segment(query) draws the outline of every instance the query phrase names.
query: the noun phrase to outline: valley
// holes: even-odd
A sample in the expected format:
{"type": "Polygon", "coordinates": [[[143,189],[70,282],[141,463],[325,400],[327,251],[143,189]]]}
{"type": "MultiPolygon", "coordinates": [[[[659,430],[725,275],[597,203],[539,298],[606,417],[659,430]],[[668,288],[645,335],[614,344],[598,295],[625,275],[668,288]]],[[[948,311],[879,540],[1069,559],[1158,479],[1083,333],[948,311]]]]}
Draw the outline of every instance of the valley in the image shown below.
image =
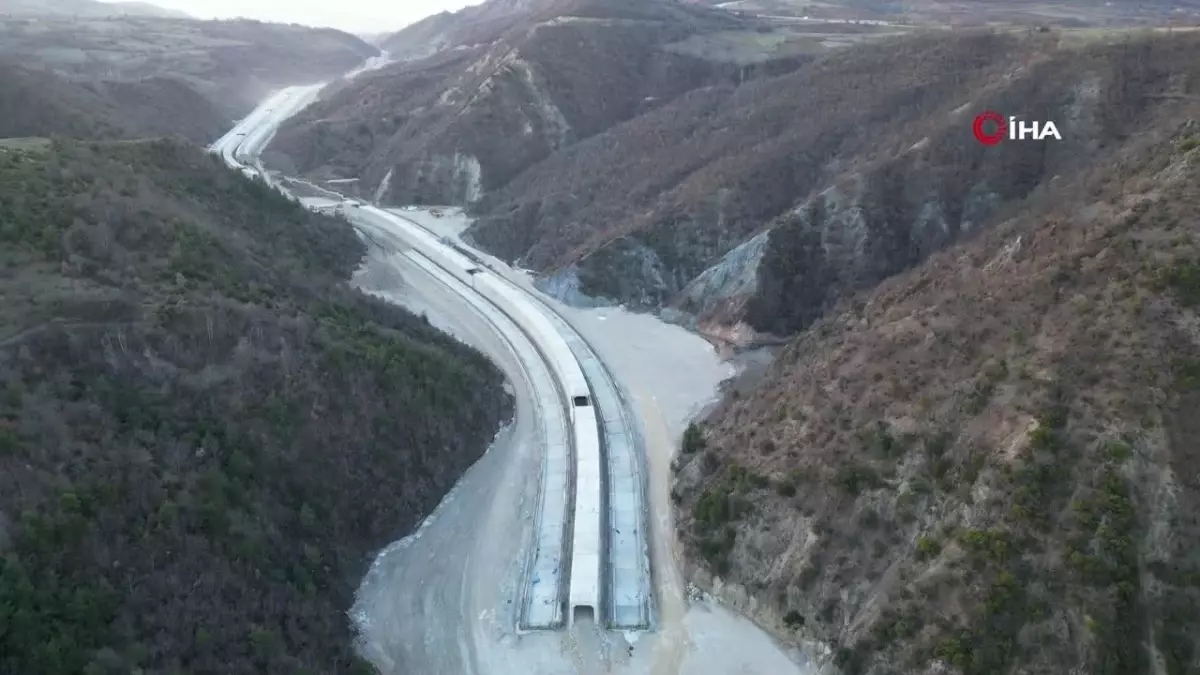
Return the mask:
{"type": "MultiPolygon", "coordinates": [[[[17,14],[0,22],[0,63],[10,62],[31,71],[50,73],[88,86],[131,87],[153,80],[169,80],[195,91],[220,113],[226,122],[246,113],[275,88],[295,84],[310,84],[338,77],[370,58],[378,55],[380,50],[356,37],[339,31],[243,20],[203,21],[157,16],[106,16],[84,17],[57,14],[26,16],[17,14]]],[[[163,96],[163,105],[171,105],[171,98],[163,96]]]]}
{"type": "Polygon", "coordinates": [[[1200,139],[1200,33],[1189,3],[824,3],[643,0],[492,0],[366,40],[333,30],[237,20],[198,21],[134,4],[118,11],[65,0],[51,13],[10,1],[0,39],[0,305],[0,671],[27,674],[148,672],[724,675],[1190,674],[1200,672],[1198,456],[1191,434],[1200,352],[1200,228],[1195,217],[1200,139]],[[1053,120],[1061,137],[982,143],[977,117],[986,110],[1017,123],[1053,120]]]}

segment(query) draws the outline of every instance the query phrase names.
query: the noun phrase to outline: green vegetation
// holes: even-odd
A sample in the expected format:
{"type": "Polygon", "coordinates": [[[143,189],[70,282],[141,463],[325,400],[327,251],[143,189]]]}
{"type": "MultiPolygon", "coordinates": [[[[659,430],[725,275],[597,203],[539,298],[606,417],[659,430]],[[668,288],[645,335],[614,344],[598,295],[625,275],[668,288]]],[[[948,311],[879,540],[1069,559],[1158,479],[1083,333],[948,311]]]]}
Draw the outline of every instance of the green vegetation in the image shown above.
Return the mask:
{"type": "Polygon", "coordinates": [[[683,435],[681,446],[683,453],[688,454],[696,453],[705,448],[705,442],[703,430],[700,426],[690,422],[683,435]]]}
{"type": "Polygon", "coordinates": [[[1101,646],[1094,666],[1098,675],[1143,672],[1146,666],[1146,655],[1141,643],[1144,636],[1128,628],[1131,621],[1140,624],[1143,613],[1137,546],[1137,520],[1131,492],[1125,480],[1111,465],[1099,472],[1098,484],[1086,498],[1073,503],[1075,521],[1072,536],[1068,543],[1068,563],[1081,582],[1097,589],[1103,589],[1102,599],[1088,608],[1091,630],[1101,646]]]}
{"type": "Polygon", "coordinates": [[[791,497],[796,495],[797,491],[797,487],[795,482],[788,478],[786,478],[776,483],[776,490],[779,495],[785,497],[791,497]]]}
{"type": "Polygon", "coordinates": [[[866,664],[865,650],[846,647],[841,647],[836,652],[834,658],[834,663],[841,671],[845,675],[859,675],[864,671],[866,664]]]}
{"type": "Polygon", "coordinates": [[[1164,279],[1167,284],[1174,292],[1183,304],[1190,307],[1200,306],[1200,261],[1180,262],[1164,271],[1164,279]]]}
{"type": "Polygon", "coordinates": [[[887,424],[880,420],[862,431],[860,435],[866,449],[870,453],[880,458],[885,459],[893,458],[903,454],[906,449],[905,444],[893,436],[887,424]]]}
{"type": "Polygon", "coordinates": [[[784,615],[783,620],[786,626],[795,629],[801,627],[805,624],[805,619],[803,615],[796,610],[790,610],[784,615]]]}
{"type": "Polygon", "coordinates": [[[1128,460],[1133,456],[1133,448],[1128,442],[1121,440],[1112,440],[1105,445],[1105,449],[1108,459],[1119,464],[1128,460]]]}
{"type": "Polygon", "coordinates": [[[1014,485],[1012,513],[1022,522],[1042,530],[1048,530],[1059,505],[1066,497],[1071,469],[1071,450],[1066,441],[1066,412],[1063,406],[1055,404],[1039,418],[1038,425],[1030,434],[1030,446],[1013,472],[1011,478],[1014,485]]]}
{"type": "Polygon", "coordinates": [[[973,415],[978,414],[986,408],[988,402],[991,398],[996,386],[994,382],[990,380],[984,380],[977,383],[968,396],[965,404],[966,412],[973,415]]]}
{"type": "Polygon", "coordinates": [[[960,541],[964,548],[990,562],[1001,563],[1005,562],[1013,552],[1013,545],[1011,536],[1005,532],[997,530],[968,530],[962,534],[960,541]]]}
{"type": "Polygon", "coordinates": [[[888,609],[876,624],[872,634],[869,646],[875,647],[886,645],[898,640],[909,640],[919,631],[919,623],[917,617],[907,613],[893,609],[888,609]]]}
{"type": "Polygon", "coordinates": [[[1177,385],[1181,390],[1190,391],[1200,389],[1200,359],[1182,358],[1176,361],[1174,365],[1177,385]]]}
{"type": "Polygon", "coordinates": [[[371,554],[417,523],[482,452],[510,406],[500,375],[482,356],[430,327],[424,320],[350,290],[344,283],[364,251],[347,224],[315,215],[192,148],[174,142],[90,143],[56,142],[44,150],[0,152],[0,383],[0,516],[10,543],[0,554],[0,672],[38,675],[150,672],[295,673],[366,673],[354,655],[346,613],[371,554]]]}
{"type": "Polygon", "coordinates": [[[921,536],[918,540],[918,555],[923,561],[937,556],[942,551],[942,546],[939,540],[933,537],[927,536],[921,536]]]}
{"type": "Polygon", "coordinates": [[[864,490],[877,488],[882,485],[882,481],[877,471],[868,465],[848,463],[839,467],[834,479],[836,485],[845,492],[854,495],[858,495],[864,490]]]}
{"type": "Polygon", "coordinates": [[[770,486],[770,480],[734,463],[727,467],[699,497],[692,510],[694,536],[698,537],[701,554],[717,574],[725,574],[729,567],[728,555],[731,551],[736,540],[736,532],[733,525],[752,510],[752,504],[746,495],[755,490],[763,490],[770,486]]]}

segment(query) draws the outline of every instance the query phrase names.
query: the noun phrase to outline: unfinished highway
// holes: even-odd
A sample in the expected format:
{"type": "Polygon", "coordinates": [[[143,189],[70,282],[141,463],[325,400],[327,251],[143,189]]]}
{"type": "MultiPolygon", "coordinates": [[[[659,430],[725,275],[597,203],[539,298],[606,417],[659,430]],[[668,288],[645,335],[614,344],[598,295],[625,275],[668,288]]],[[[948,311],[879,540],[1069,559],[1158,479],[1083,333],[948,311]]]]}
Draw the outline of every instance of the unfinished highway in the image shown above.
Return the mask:
{"type": "MultiPolygon", "coordinates": [[[[654,622],[639,432],[615,382],[594,352],[569,325],[527,291],[478,265],[471,252],[447,244],[412,222],[387,211],[357,204],[344,210],[349,220],[374,242],[386,241],[407,258],[407,273],[419,272],[457,296],[504,341],[526,380],[534,385],[538,414],[535,446],[540,454],[539,469],[527,478],[537,487],[530,540],[520,556],[523,582],[512,592],[518,610],[513,618],[520,630],[549,630],[571,625],[577,615],[591,617],[605,627],[626,630],[650,629],[654,622]]],[[[317,98],[321,84],[278,91],[210,148],[233,168],[268,179],[257,157],[283,121],[317,98]]]]}

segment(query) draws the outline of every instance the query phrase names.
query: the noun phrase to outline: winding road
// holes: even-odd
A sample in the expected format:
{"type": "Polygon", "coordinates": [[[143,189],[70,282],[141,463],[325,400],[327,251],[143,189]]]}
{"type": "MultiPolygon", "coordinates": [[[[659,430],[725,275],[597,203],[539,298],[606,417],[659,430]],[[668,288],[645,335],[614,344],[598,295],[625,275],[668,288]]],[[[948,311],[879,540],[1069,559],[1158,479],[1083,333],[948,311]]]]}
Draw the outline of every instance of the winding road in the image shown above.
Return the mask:
{"type": "MultiPolygon", "coordinates": [[[[368,244],[369,252],[354,282],[360,289],[424,314],[436,326],[485,353],[506,373],[516,402],[515,418],[416,533],[382,551],[364,580],[351,615],[360,632],[360,650],[386,675],[597,675],[607,673],[788,675],[801,672],[758,630],[718,608],[708,609],[688,627],[689,605],[673,563],[667,487],[673,430],[662,420],[653,400],[625,390],[598,350],[560,313],[496,260],[454,244],[455,249],[483,263],[547,317],[584,372],[599,414],[605,472],[603,487],[606,613],[563,630],[529,632],[518,630],[522,615],[542,603],[556,603],[565,590],[563,566],[570,554],[564,537],[553,537],[554,523],[569,516],[573,475],[561,446],[570,439],[570,427],[543,344],[514,321],[512,310],[489,302],[460,277],[466,276],[413,245],[416,221],[393,212],[343,200],[340,209],[368,244]],[[755,641],[763,642],[740,666],[727,659],[755,641]],[[710,656],[691,637],[700,629],[718,637],[708,638],[710,656]],[[651,630],[647,648],[641,648],[636,632],[651,630]],[[662,623],[656,619],[655,595],[662,601],[662,623]]],[[[231,166],[289,193],[269,177],[257,158],[284,120],[318,98],[322,83],[279,90],[209,148],[231,166]]]]}

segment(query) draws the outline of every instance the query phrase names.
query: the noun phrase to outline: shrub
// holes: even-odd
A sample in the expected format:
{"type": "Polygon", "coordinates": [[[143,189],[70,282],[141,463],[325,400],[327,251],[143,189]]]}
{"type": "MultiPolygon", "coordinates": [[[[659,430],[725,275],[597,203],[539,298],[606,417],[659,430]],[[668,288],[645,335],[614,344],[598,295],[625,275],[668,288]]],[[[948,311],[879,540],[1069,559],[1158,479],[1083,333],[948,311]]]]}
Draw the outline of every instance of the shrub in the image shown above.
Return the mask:
{"type": "Polygon", "coordinates": [[[696,423],[690,423],[683,434],[681,446],[682,451],[686,454],[693,454],[705,448],[706,444],[703,431],[696,423]]]}
{"type": "Polygon", "coordinates": [[[863,490],[877,487],[882,483],[877,471],[870,466],[855,464],[848,464],[839,468],[835,477],[835,484],[844,491],[851,494],[860,494],[863,490]]]}
{"type": "Polygon", "coordinates": [[[797,491],[795,483],[789,479],[780,480],[776,485],[776,490],[778,494],[784,497],[792,497],[796,495],[797,491]]]}
{"type": "Polygon", "coordinates": [[[784,615],[783,620],[788,627],[793,629],[801,627],[805,624],[805,617],[794,609],[789,611],[784,615]]]}
{"type": "Polygon", "coordinates": [[[918,541],[918,555],[920,559],[925,560],[933,557],[939,554],[942,548],[941,544],[937,539],[927,536],[921,536],[918,541]]]}

